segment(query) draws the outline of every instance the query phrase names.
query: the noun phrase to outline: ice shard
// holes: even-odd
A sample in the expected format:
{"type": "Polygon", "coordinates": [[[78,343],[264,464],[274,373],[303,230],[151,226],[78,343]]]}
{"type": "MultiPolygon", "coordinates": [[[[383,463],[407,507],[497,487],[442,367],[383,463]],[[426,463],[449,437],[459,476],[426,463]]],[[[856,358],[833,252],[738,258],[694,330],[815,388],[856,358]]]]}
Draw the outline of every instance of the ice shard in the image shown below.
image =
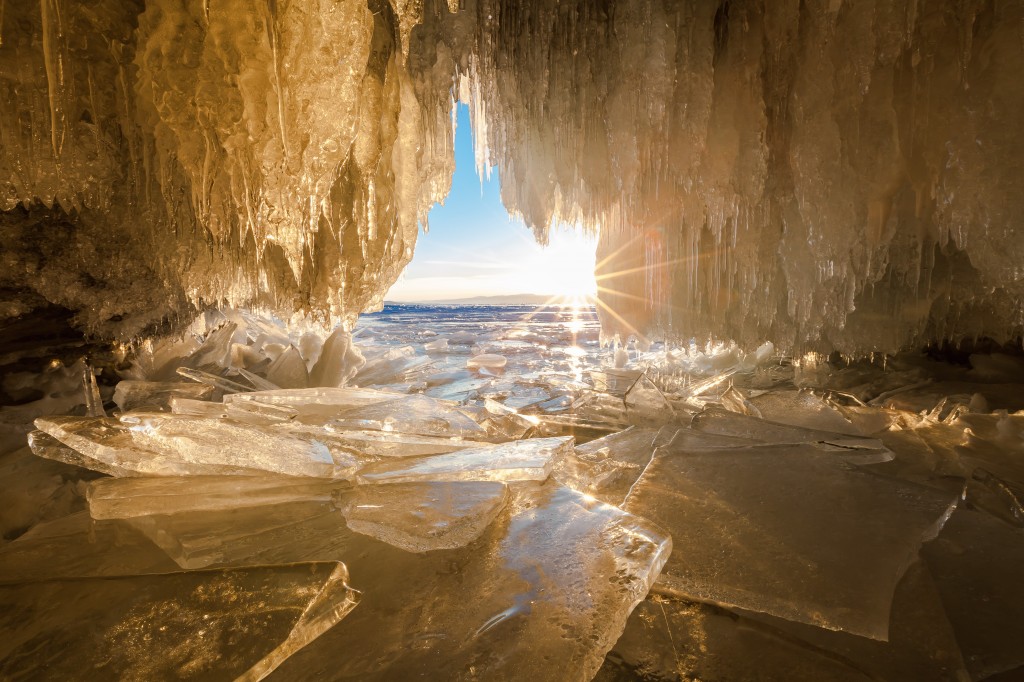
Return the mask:
{"type": "Polygon", "coordinates": [[[1021,531],[985,514],[965,509],[958,509],[937,537],[925,545],[922,552],[925,562],[935,577],[945,610],[955,632],[964,660],[973,680],[998,678],[1012,679],[1024,669],[1024,652],[1019,645],[1019,625],[1024,615],[1024,590],[1021,586],[1018,569],[1024,559],[1024,538],[1021,531]]]}
{"type": "Polygon", "coordinates": [[[414,483],[383,486],[362,486],[340,495],[342,513],[349,528],[411,552],[421,552],[462,547],[477,539],[505,506],[509,497],[507,485],[500,482],[460,482],[443,483],[414,483]]]}
{"type": "Polygon", "coordinates": [[[358,429],[446,437],[463,437],[473,439],[481,439],[487,436],[486,430],[466,414],[452,404],[422,395],[414,395],[406,397],[394,396],[395,399],[346,410],[330,423],[337,429],[358,429]]]}
{"type": "Polygon", "coordinates": [[[947,492],[859,470],[828,451],[806,446],[771,446],[695,451],[661,448],[628,495],[623,508],[658,523],[672,534],[676,550],[659,581],[659,588],[670,594],[726,606],[733,606],[884,641],[888,637],[890,606],[898,579],[915,558],[922,542],[936,535],[954,508],[960,491],[947,492]]]}
{"type": "Polygon", "coordinates": [[[365,362],[362,354],[352,341],[349,331],[339,326],[325,341],[318,360],[309,372],[308,381],[312,386],[335,387],[344,386],[354,377],[365,362]]]}
{"type": "Polygon", "coordinates": [[[134,471],[102,459],[92,457],[66,445],[50,434],[40,430],[36,430],[30,433],[28,437],[29,446],[34,454],[40,457],[88,469],[112,476],[128,476],[139,475],[134,471]]]}
{"type": "Polygon", "coordinates": [[[357,481],[364,484],[404,483],[442,481],[542,481],[548,478],[556,461],[572,451],[572,437],[554,437],[529,439],[410,460],[384,461],[368,465],[359,471],[357,481]]]}
{"type": "Polygon", "coordinates": [[[760,412],[759,416],[768,421],[802,427],[808,429],[860,436],[865,434],[837,410],[819,396],[807,391],[794,391],[774,390],[750,399],[750,403],[760,412]]]}
{"type": "Polygon", "coordinates": [[[284,389],[273,391],[258,391],[225,395],[224,402],[228,404],[243,401],[250,401],[292,408],[297,412],[297,421],[309,423],[322,424],[350,409],[367,406],[382,402],[395,400],[398,396],[393,393],[363,388],[337,388],[311,387],[313,388],[284,389]]]}
{"type": "Polygon", "coordinates": [[[820,442],[851,450],[851,456],[860,455],[870,457],[872,452],[883,458],[891,457],[879,440],[873,439],[773,422],[716,408],[708,408],[695,415],[690,422],[691,428],[711,435],[749,439],[764,443],[797,443],[820,442]]]}
{"type": "MultiPolygon", "coordinates": [[[[328,426],[328,431],[324,436],[333,445],[369,457],[411,457],[440,454],[473,448],[489,447],[490,443],[465,439],[460,437],[425,436],[388,431],[369,431],[345,429],[334,429],[328,426]]],[[[302,427],[295,427],[290,431],[298,432],[302,427]]]]}
{"type": "Polygon", "coordinates": [[[187,513],[139,518],[150,524],[146,530],[192,566],[231,565],[263,565],[304,561],[332,561],[346,555],[352,582],[362,591],[359,606],[337,626],[284,663],[276,674],[279,680],[297,677],[376,680],[411,679],[425,674],[436,679],[471,677],[549,681],[590,680],[622,630],[629,613],[646,594],[671,549],[671,540],[651,523],[551,482],[510,487],[511,498],[503,511],[468,547],[413,553],[348,529],[342,515],[325,505],[300,503],[209,513],[187,513]]]}
{"type": "Polygon", "coordinates": [[[298,351],[293,345],[289,345],[271,364],[267,370],[267,379],[280,387],[288,389],[303,389],[309,385],[310,379],[306,364],[298,351]]]}
{"type": "Polygon", "coordinates": [[[174,397],[187,399],[202,400],[210,398],[214,390],[213,386],[201,383],[187,382],[160,382],[125,380],[118,383],[114,393],[113,400],[122,411],[141,409],[152,411],[156,411],[169,409],[170,401],[174,397]]]}
{"type": "Polygon", "coordinates": [[[921,561],[911,566],[895,591],[888,643],[749,612],[729,610],[661,595],[649,595],[631,616],[624,633],[608,656],[595,681],[610,682],[616,680],[693,678],[708,682],[731,682],[751,680],[845,680],[863,682],[870,680],[933,680],[937,682],[961,682],[970,679],[932,577],[921,561]]]}
{"type": "Polygon", "coordinates": [[[345,566],[336,562],[163,574],[46,581],[0,587],[0,626],[7,634],[0,645],[0,670],[6,678],[37,678],[41,676],[70,679],[80,676],[85,669],[89,675],[117,679],[230,679],[252,682],[265,678],[286,659],[343,619],[358,604],[358,594],[348,586],[345,566]]]}
{"type": "Polygon", "coordinates": [[[562,483],[610,504],[620,506],[624,501],[630,489],[650,462],[657,447],[671,441],[676,429],[668,426],[661,430],[634,426],[620,432],[596,439],[575,448],[575,452],[566,456],[556,467],[555,476],[562,483]]]}
{"type": "Polygon", "coordinates": [[[662,423],[672,420],[675,416],[673,408],[661,390],[648,378],[646,374],[641,374],[624,394],[624,402],[627,415],[630,421],[635,424],[662,423]]]}
{"type": "Polygon", "coordinates": [[[122,521],[94,521],[87,510],[39,524],[14,541],[0,548],[0,584],[15,584],[44,580],[91,577],[154,574],[181,570],[165,551],[152,542],[142,533],[122,521]]]}
{"type": "Polygon", "coordinates": [[[123,469],[139,475],[256,475],[267,472],[306,477],[343,477],[350,474],[360,462],[345,452],[333,452],[321,442],[300,439],[251,424],[242,424],[227,420],[155,413],[129,416],[129,423],[99,418],[56,417],[37,419],[37,427],[62,443],[109,468],[111,472],[123,469]]]}
{"type": "Polygon", "coordinates": [[[158,514],[172,514],[184,511],[217,510],[278,504],[298,500],[328,502],[333,492],[345,484],[336,481],[320,479],[304,479],[288,476],[195,476],[186,477],[160,476],[158,477],[107,478],[92,482],[87,491],[90,515],[94,519],[130,518],[158,514]]]}

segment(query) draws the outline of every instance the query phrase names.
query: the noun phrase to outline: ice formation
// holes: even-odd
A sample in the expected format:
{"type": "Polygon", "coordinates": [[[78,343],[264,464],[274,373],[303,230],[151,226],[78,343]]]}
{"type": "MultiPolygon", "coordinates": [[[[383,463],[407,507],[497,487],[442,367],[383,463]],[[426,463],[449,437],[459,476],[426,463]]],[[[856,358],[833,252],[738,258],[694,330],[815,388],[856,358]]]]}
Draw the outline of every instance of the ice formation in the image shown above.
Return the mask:
{"type": "MultiPolygon", "coordinates": [[[[5,316],[54,304],[72,312],[77,326],[108,336],[130,337],[193,306],[224,300],[351,323],[360,311],[374,308],[409,259],[428,208],[446,195],[453,169],[451,110],[455,97],[471,104],[479,171],[501,170],[503,202],[543,238],[554,220],[564,220],[602,231],[598,273],[603,324],[607,336],[732,338],[746,345],[773,339],[780,347],[868,352],[945,339],[1010,339],[1024,332],[1021,167],[1024,145],[1016,121],[1024,102],[1021,3],[824,2],[643,1],[612,9],[592,0],[561,3],[484,0],[407,2],[300,0],[270,4],[248,0],[206,3],[47,0],[41,3],[7,2],[0,29],[0,227],[6,247],[0,285],[18,294],[4,301],[5,316]]],[[[291,354],[280,361],[278,377],[300,370],[291,354]]],[[[338,374],[343,366],[306,370],[338,374]]]]}
{"type": "MultiPolygon", "coordinates": [[[[1020,648],[1024,602],[1017,575],[1024,549],[1024,390],[1024,364],[1010,356],[977,357],[972,370],[910,356],[891,357],[886,372],[868,362],[832,368],[797,365],[765,345],[747,354],[733,344],[631,349],[625,365],[600,341],[596,310],[480,311],[419,309],[366,317],[356,330],[317,334],[232,310],[200,316],[187,334],[143,343],[128,357],[113,350],[38,377],[40,399],[0,410],[11,436],[0,443],[0,598],[7,620],[0,619],[0,676],[37,677],[51,658],[62,675],[72,674],[66,653],[115,678],[323,679],[706,680],[1011,680],[1024,669],[1020,648]],[[320,381],[353,381],[347,386],[310,386],[309,366],[332,367],[320,381]],[[306,371],[270,375],[287,350],[306,371]],[[438,348],[435,323],[460,342],[438,348]],[[501,356],[502,371],[472,358],[501,356]]],[[[16,375],[0,386],[14,393],[29,381],[16,375]]]]}

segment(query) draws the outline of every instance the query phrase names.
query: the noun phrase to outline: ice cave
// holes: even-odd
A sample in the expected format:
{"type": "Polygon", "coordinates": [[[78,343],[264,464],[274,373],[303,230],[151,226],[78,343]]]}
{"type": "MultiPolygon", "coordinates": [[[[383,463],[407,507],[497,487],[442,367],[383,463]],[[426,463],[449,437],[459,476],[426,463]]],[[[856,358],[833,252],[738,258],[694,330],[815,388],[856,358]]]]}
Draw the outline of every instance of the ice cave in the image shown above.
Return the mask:
{"type": "MultiPolygon", "coordinates": [[[[1024,0],[0,0],[0,680],[450,680],[754,682],[1015,682],[1024,672],[1024,0]],[[494,182],[495,200],[537,248],[558,249],[560,224],[595,246],[589,261],[549,254],[521,279],[575,281],[580,261],[597,292],[524,305],[394,303],[386,299],[430,234],[434,206],[452,198],[456,169],[494,182]],[[473,128],[464,164],[456,147],[464,111],[473,128]]],[[[496,246],[497,264],[520,252],[496,246]]]]}

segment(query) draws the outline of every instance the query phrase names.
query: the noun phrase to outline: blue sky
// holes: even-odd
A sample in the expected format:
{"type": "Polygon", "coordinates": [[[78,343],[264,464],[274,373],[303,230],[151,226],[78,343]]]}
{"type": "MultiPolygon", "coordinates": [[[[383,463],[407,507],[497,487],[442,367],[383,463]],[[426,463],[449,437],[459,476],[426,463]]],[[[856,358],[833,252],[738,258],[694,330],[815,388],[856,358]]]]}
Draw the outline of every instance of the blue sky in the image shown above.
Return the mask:
{"type": "Polygon", "coordinates": [[[592,292],[595,238],[582,236],[570,228],[554,228],[549,248],[542,248],[534,240],[531,232],[520,219],[512,220],[501,203],[497,170],[482,182],[476,174],[470,120],[467,105],[458,104],[455,150],[456,166],[451,190],[443,205],[435,204],[429,215],[429,233],[420,233],[412,262],[385,298],[394,301],[419,301],[516,294],[575,295],[592,292]]]}

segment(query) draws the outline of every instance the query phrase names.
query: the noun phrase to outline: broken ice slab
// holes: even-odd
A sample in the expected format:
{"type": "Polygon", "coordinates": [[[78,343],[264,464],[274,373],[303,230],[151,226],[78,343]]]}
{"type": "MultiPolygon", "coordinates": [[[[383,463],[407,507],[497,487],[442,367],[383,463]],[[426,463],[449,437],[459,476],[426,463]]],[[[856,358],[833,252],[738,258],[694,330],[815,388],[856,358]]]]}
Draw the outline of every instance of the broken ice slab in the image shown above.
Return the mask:
{"type": "Polygon", "coordinates": [[[366,364],[352,379],[351,384],[358,386],[367,386],[401,382],[411,374],[432,364],[433,360],[426,356],[416,355],[415,350],[412,346],[388,348],[371,355],[368,350],[366,364]]]}
{"type": "MultiPolygon", "coordinates": [[[[964,429],[962,438],[956,449],[966,469],[983,468],[1016,485],[1024,487],[1024,414],[1009,415],[1004,413],[997,413],[989,415],[965,414],[956,421],[956,426],[964,429]]],[[[926,434],[934,434],[942,429],[932,427],[921,430],[926,434]]]]}
{"type": "MultiPolygon", "coordinates": [[[[184,464],[178,461],[162,458],[154,451],[142,448],[134,440],[128,427],[120,422],[109,418],[65,417],[38,418],[34,424],[41,431],[82,455],[79,465],[113,475],[188,475],[192,470],[196,473],[217,474],[219,470],[193,464],[184,464]]],[[[45,457],[60,458],[64,454],[44,439],[38,439],[41,449],[45,449],[45,457]]],[[[254,474],[253,470],[246,469],[243,473],[254,474]]]]}
{"type": "Polygon", "coordinates": [[[791,680],[841,682],[870,682],[872,678],[830,652],[824,652],[784,634],[748,621],[725,609],[658,594],[652,594],[639,604],[628,620],[624,633],[607,656],[593,682],[631,682],[693,680],[704,682],[782,682],[791,680]]]}
{"type": "Polygon", "coordinates": [[[699,398],[716,390],[721,391],[722,389],[736,372],[736,369],[731,369],[715,375],[688,384],[680,390],[681,395],[688,399],[699,398]]]}
{"type": "Polygon", "coordinates": [[[462,547],[477,539],[505,506],[509,497],[508,488],[504,483],[487,481],[460,481],[441,483],[413,483],[382,486],[363,486],[338,494],[341,510],[350,529],[411,552],[421,552],[462,547]]]}
{"type": "Polygon", "coordinates": [[[105,466],[142,475],[188,476],[203,475],[257,475],[267,472],[310,477],[343,477],[350,474],[359,461],[343,453],[335,460],[327,446],[317,441],[299,439],[250,424],[245,425],[224,420],[154,413],[128,416],[132,424],[101,418],[55,417],[37,419],[36,427],[92,460],[99,460],[105,466]]]}
{"type": "Polygon", "coordinates": [[[377,430],[382,431],[434,436],[461,437],[478,439],[487,437],[486,430],[471,418],[452,404],[422,395],[414,395],[398,397],[393,395],[392,400],[347,410],[330,423],[333,429],[377,430]]]}
{"type": "Polygon", "coordinates": [[[252,401],[270,405],[276,405],[290,408],[296,411],[296,421],[314,424],[323,424],[348,409],[396,399],[395,393],[362,388],[350,388],[315,387],[300,389],[282,389],[275,391],[259,391],[231,394],[224,397],[225,405],[241,401],[252,401]]]}
{"type": "Polygon", "coordinates": [[[690,452],[660,448],[629,494],[623,508],[658,523],[672,534],[677,552],[669,562],[658,586],[667,593],[720,605],[768,613],[783,618],[885,641],[893,592],[902,573],[915,558],[921,542],[938,533],[960,495],[862,471],[812,443],[799,446],[763,446],[690,452]]]}
{"type": "Polygon", "coordinates": [[[979,467],[972,473],[972,479],[967,482],[965,500],[971,505],[992,515],[1009,524],[1024,529],[1024,486],[1001,479],[985,469],[979,467]]]}
{"type": "Polygon", "coordinates": [[[973,680],[1018,680],[1024,668],[1024,590],[1020,577],[1021,568],[1024,564],[1024,533],[987,514],[962,508],[957,510],[938,536],[922,548],[922,555],[936,581],[948,617],[956,634],[965,662],[973,680]]]}
{"type": "MultiPolygon", "coordinates": [[[[412,457],[446,453],[473,448],[487,447],[491,443],[460,438],[426,436],[383,431],[368,431],[344,429],[335,429],[329,425],[320,435],[313,432],[313,437],[320,437],[332,447],[351,452],[358,456],[371,458],[386,457],[391,458],[412,457]]],[[[302,437],[304,431],[302,424],[289,427],[281,427],[286,431],[302,437]]]]}
{"type": "Polygon", "coordinates": [[[196,400],[185,398],[172,397],[169,402],[171,414],[197,417],[214,418],[227,418],[229,404],[227,403],[196,400]]]}
{"type": "Polygon", "coordinates": [[[534,434],[541,436],[552,436],[571,435],[581,442],[604,436],[608,434],[620,431],[628,425],[595,420],[573,414],[544,414],[535,416],[539,422],[535,428],[534,434]]]}
{"type": "Polygon", "coordinates": [[[309,375],[306,364],[301,355],[293,345],[289,345],[284,351],[273,360],[267,371],[267,379],[278,386],[287,389],[302,389],[309,386],[309,375]]]}
{"type": "Polygon", "coordinates": [[[180,570],[178,566],[168,557],[167,553],[154,544],[141,533],[122,521],[93,521],[87,510],[76,513],[39,524],[9,544],[0,547],[0,583],[6,584],[74,577],[132,575],[148,573],[163,573],[180,570]]]}
{"type": "Polygon", "coordinates": [[[537,405],[538,409],[542,410],[549,413],[561,412],[567,410],[571,405],[573,401],[572,397],[567,395],[562,395],[543,402],[537,405]]]}
{"type": "Polygon", "coordinates": [[[200,370],[185,368],[183,367],[176,370],[179,375],[221,391],[225,394],[229,394],[251,392],[254,388],[208,372],[200,370]]]}
{"type": "Polygon", "coordinates": [[[238,368],[239,375],[252,385],[257,391],[278,390],[283,387],[281,387],[257,374],[244,368],[238,368]]]}
{"type": "Polygon", "coordinates": [[[184,511],[216,510],[276,504],[298,500],[329,501],[333,492],[345,484],[329,479],[304,479],[288,476],[199,476],[183,477],[161,476],[159,477],[107,478],[92,482],[87,490],[90,515],[95,519],[129,518],[157,514],[172,514],[184,511]]]}
{"type": "Polygon", "coordinates": [[[920,561],[911,566],[895,591],[888,643],[743,611],[728,611],[718,607],[655,594],[649,595],[632,614],[625,629],[596,678],[596,682],[691,679],[707,682],[768,681],[893,681],[966,682],[968,675],[930,573],[920,561]]]}
{"type": "Polygon", "coordinates": [[[122,411],[141,409],[149,411],[160,411],[169,409],[170,400],[175,397],[196,400],[210,399],[214,390],[213,386],[207,384],[190,382],[160,382],[129,380],[123,380],[118,383],[115,389],[113,400],[122,411]]]}
{"type": "Polygon", "coordinates": [[[508,414],[494,415],[484,420],[484,425],[492,441],[505,441],[521,439],[531,432],[539,423],[538,419],[529,415],[520,415],[511,410],[508,414]]]}
{"type": "Polygon", "coordinates": [[[0,644],[0,671],[8,678],[76,679],[86,671],[89,677],[109,679],[230,679],[252,681],[263,679],[286,659],[343,619],[358,603],[358,594],[347,585],[347,569],[341,563],[321,563],[134,576],[46,581],[0,587],[0,629],[6,633],[0,644]]]}
{"type": "Polygon", "coordinates": [[[439,481],[542,481],[548,478],[556,461],[572,451],[572,437],[555,437],[528,439],[412,460],[384,461],[368,465],[359,472],[357,482],[364,484],[403,483],[439,481]]]}
{"type": "Polygon", "coordinates": [[[100,522],[127,524],[165,552],[182,569],[195,569],[218,565],[238,565],[288,563],[308,559],[339,558],[343,552],[330,552],[325,549],[336,546],[337,529],[344,526],[344,521],[333,502],[309,499],[255,507],[238,507],[216,510],[182,511],[177,513],[130,517],[122,520],[100,522]]]}
{"type": "Polygon", "coordinates": [[[535,416],[521,415],[515,410],[497,401],[488,398],[484,400],[478,416],[470,412],[471,406],[461,408],[472,416],[486,428],[492,440],[496,442],[501,441],[517,440],[523,438],[539,424],[539,419],[535,416]]]}
{"type": "Polygon", "coordinates": [[[529,679],[536,682],[588,681],[620,634],[628,614],[649,589],[671,547],[670,538],[651,523],[557,485],[515,485],[508,506],[477,540],[464,548],[412,553],[349,530],[339,513],[311,514],[308,520],[253,536],[242,533],[259,509],[152,517],[154,534],[177,539],[185,532],[192,562],[204,557],[252,565],[346,557],[353,581],[363,593],[359,607],[316,642],[285,663],[272,679],[376,680],[435,679],[529,679]]]}
{"type": "Polygon", "coordinates": [[[861,430],[830,404],[820,396],[807,390],[773,390],[752,398],[748,401],[758,409],[762,418],[768,421],[800,427],[808,429],[857,436],[865,435],[861,430]]]}
{"type": "MultiPolygon", "coordinates": [[[[824,442],[854,450],[885,452],[880,440],[777,423],[728,411],[720,408],[707,408],[694,416],[689,424],[691,428],[706,433],[754,440],[764,443],[791,443],[824,442]]],[[[891,458],[891,452],[887,456],[891,458]]]]}
{"type": "Polygon", "coordinates": [[[258,423],[277,423],[295,420],[299,413],[297,409],[286,405],[278,405],[249,400],[240,400],[222,404],[225,409],[226,416],[239,421],[254,421],[258,423]]]}
{"type": "Polygon", "coordinates": [[[428,388],[449,384],[458,381],[474,378],[474,374],[467,370],[459,369],[434,373],[424,377],[424,382],[428,388]]]}
{"type": "Polygon", "coordinates": [[[620,430],[630,425],[623,400],[608,394],[591,392],[584,394],[574,402],[571,409],[574,415],[586,420],[604,423],[616,430],[620,430]]]}
{"type": "Polygon", "coordinates": [[[651,459],[656,448],[670,440],[675,431],[671,426],[660,429],[631,427],[623,431],[591,441],[575,448],[575,453],[566,456],[556,467],[554,475],[562,483],[610,504],[621,505],[629,491],[651,459]]]}
{"type": "Polygon", "coordinates": [[[242,423],[227,419],[213,419],[183,415],[149,414],[134,414],[121,417],[129,427],[132,439],[141,447],[158,453],[166,459],[189,464],[254,470],[303,477],[345,478],[361,463],[349,454],[333,451],[323,442],[314,438],[301,438],[254,423],[242,423]]]}
{"type": "Polygon", "coordinates": [[[516,386],[508,395],[502,403],[507,407],[514,410],[521,410],[544,402],[550,400],[551,396],[548,391],[540,387],[516,386]]]}
{"type": "Polygon", "coordinates": [[[184,363],[186,367],[194,369],[211,366],[229,367],[231,345],[238,327],[237,323],[228,321],[215,330],[209,333],[198,349],[193,352],[184,363]]]}
{"type": "Polygon", "coordinates": [[[754,439],[708,433],[690,428],[678,428],[671,442],[672,450],[700,450],[720,448],[732,448],[752,446],[761,444],[761,442],[754,439]]]}
{"type": "Polygon", "coordinates": [[[731,386],[721,395],[720,402],[723,408],[740,414],[761,418],[762,415],[759,409],[747,398],[745,394],[734,386],[731,386]]]}
{"type": "Polygon", "coordinates": [[[34,454],[39,457],[64,463],[112,476],[137,476],[136,472],[84,454],[64,444],[52,436],[40,430],[35,430],[30,433],[28,437],[29,446],[34,454]]]}
{"type": "Polygon", "coordinates": [[[85,492],[87,483],[101,475],[89,470],[69,465],[62,461],[53,461],[35,456],[27,446],[0,457],[0,498],[3,502],[0,512],[0,546],[23,535],[39,525],[79,511],[85,508],[85,492]]]}
{"type": "Polygon", "coordinates": [[[430,397],[457,402],[464,402],[476,397],[482,389],[490,385],[492,379],[483,377],[466,378],[426,388],[425,394],[430,397]]]}
{"type": "Polygon", "coordinates": [[[487,353],[472,356],[467,361],[466,368],[477,370],[488,370],[491,372],[501,372],[506,366],[507,362],[507,358],[499,354],[487,353]]]}
{"type": "Polygon", "coordinates": [[[644,374],[640,375],[624,395],[624,402],[628,420],[634,424],[663,423],[671,420],[675,417],[673,407],[659,388],[644,374]]]}
{"type": "Polygon", "coordinates": [[[442,353],[447,351],[449,343],[447,338],[439,338],[424,344],[424,350],[427,352],[435,352],[442,353]]]}
{"type": "Polygon", "coordinates": [[[351,334],[342,327],[337,327],[324,342],[318,359],[309,372],[309,386],[336,387],[343,386],[349,383],[365,363],[364,357],[358,348],[353,344],[351,334]]]}
{"type": "Polygon", "coordinates": [[[622,397],[644,372],[638,370],[616,369],[605,368],[600,371],[588,371],[588,378],[596,391],[622,397]]]}
{"type": "Polygon", "coordinates": [[[150,339],[145,340],[135,351],[130,375],[134,379],[157,381],[173,377],[176,368],[201,345],[193,335],[189,334],[185,338],[165,337],[156,340],[150,339]]]}

